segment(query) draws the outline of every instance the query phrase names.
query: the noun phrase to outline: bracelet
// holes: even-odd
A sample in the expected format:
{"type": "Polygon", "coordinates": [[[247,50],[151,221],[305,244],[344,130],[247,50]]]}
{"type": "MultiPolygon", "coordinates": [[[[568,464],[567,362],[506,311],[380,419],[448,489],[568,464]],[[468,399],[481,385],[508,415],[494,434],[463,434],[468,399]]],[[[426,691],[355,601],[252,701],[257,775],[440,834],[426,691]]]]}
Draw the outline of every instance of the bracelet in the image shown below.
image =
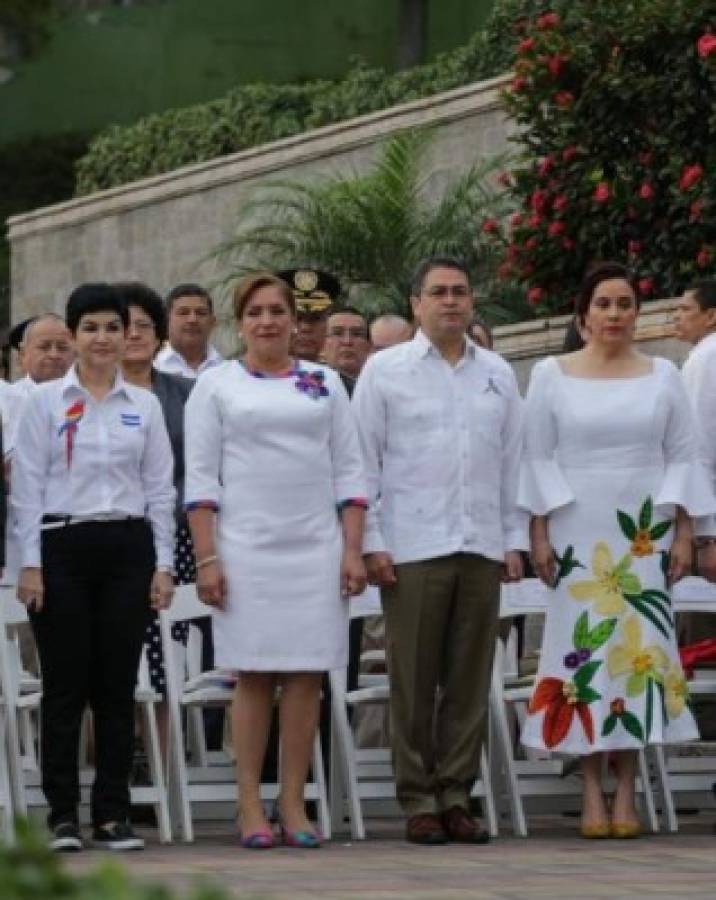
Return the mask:
{"type": "Polygon", "coordinates": [[[197,570],[206,566],[218,560],[218,556],[215,554],[208,556],[199,561],[195,562],[195,567],[197,570]]]}

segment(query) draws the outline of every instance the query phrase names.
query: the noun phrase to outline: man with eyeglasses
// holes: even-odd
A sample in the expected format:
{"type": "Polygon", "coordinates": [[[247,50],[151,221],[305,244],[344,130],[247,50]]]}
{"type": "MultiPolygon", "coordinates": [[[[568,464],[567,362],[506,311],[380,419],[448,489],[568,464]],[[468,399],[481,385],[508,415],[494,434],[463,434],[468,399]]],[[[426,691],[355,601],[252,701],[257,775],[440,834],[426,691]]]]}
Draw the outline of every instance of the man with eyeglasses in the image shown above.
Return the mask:
{"type": "Polygon", "coordinates": [[[211,295],[204,288],[196,284],[179,284],[170,291],[165,300],[167,319],[168,345],[157,353],[154,366],[160,371],[194,380],[205,371],[223,362],[223,358],[210,343],[210,336],[216,323],[211,295]]]}
{"type": "Polygon", "coordinates": [[[350,306],[345,306],[330,315],[327,321],[327,333],[323,351],[325,362],[339,373],[348,392],[351,396],[357,378],[370,352],[370,345],[367,322],[358,309],[350,306]]]}
{"type": "Polygon", "coordinates": [[[397,797],[407,817],[406,839],[419,844],[484,843],[489,837],[470,813],[470,792],[478,773],[480,754],[487,726],[489,689],[498,621],[501,580],[518,580],[522,574],[520,551],[527,548],[527,517],[516,506],[522,436],[521,402],[512,368],[496,354],[479,347],[465,334],[472,315],[473,299],[467,268],[456,259],[435,256],[420,264],[413,280],[411,304],[420,327],[414,339],[370,356],[358,380],[353,399],[363,450],[370,505],[364,544],[369,581],[380,586],[385,619],[390,693],[391,736],[397,797]]]}

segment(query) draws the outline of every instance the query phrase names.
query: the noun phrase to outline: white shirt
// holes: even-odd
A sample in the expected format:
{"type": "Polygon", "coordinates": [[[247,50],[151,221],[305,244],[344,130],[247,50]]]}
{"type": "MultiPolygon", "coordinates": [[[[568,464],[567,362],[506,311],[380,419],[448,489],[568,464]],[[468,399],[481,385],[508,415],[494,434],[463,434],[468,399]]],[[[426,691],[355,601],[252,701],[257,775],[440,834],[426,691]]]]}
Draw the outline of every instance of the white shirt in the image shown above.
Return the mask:
{"type": "Polygon", "coordinates": [[[421,330],[413,340],[375,354],[368,360],[356,385],[353,400],[364,457],[369,505],[364,552],[388,551],[396,563],[422,560],[463,551],[502,561],[505,551],[528,548],[528,516],[516,506],[522,439],[522,403],[511,367],[495,353],[479,348],[466,337],[464,356],[454,368],[443,358],[421,330]]]}
{"type": "MultiPolygon", "coordinates": [[[[682,368],[682,377],[691,402],[697,427],[698,456],[701,462],[706,468],[716,491],[716,332],[704,337],[693,347],[682,368]]],[[[694,530],[699,535],[716,534],[716,519],[696,519],[694,523],[694,530]]]]}
{"type": "Polygon", "coordinates": [[[99,403],[80,385],[74,365],[63,378],[38,385],[28,398],[17,432],[13,465],[11,502],[16,520],[24,568],[41,566],[40,529],[42,516],[46,514],[90,517],[105,515],[147,516],[152,526],[158,566],[173,567],[175,490],[172,481],[173,457],[159,402],[150,391],[126,383],[118,372],[113,388],[99,403]],[[71,462],[68,466],[67,413],[78,402],[85,403],[71,442],[71,462]]]}
{"type": "Polygon", "coordinates": [[[194,380],[205,371],[222,363],[224,359],[213,346],[209,345],[207,351],[207,356],[196,369],[190,366],[182,355],[171,346],[167,345],[155,356],[154,365],[158,370],[171,374],[178,375],[194,380]]]}
{"type": "Polygon", "coordinates": [[[9,385],[3,395],[2,401],[3,407],[3,440],[4,452],[6,456],[12,454],[19,422],[26,402],[31,393],[39,386],[28,374],[23,377],[9,385]]]}

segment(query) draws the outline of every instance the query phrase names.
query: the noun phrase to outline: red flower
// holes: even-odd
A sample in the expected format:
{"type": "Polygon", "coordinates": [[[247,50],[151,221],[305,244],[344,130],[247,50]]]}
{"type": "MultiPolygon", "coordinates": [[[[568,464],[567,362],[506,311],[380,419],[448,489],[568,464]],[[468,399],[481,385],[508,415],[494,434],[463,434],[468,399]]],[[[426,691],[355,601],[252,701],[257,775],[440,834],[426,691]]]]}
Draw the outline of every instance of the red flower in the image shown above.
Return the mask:
{"type": "Polygon", "coordinates": [[[535,250],[538,246],[538,242],[537,238],[533,236],[528,239],[525,242],[524,246],[526,250],[531,251],[535,250]]]}
{"type": "Polygon", "coordinates": [[[548,228],[548,232],[549,236],[554,237],[558,237],[564,232],[565,228],[565,223],[556,219],[555,221],[551,222],[548,228]]]}
{"type": "Polygon", "coordinates": [[[697,41],[697,50],[700,57],[705,59],[709,57],[712,53],[716,52],[716,35],[710,33],[706,33],[697,41]]]}
{"type": "Polygon", "coordinates": [[[652,199],[654,194],[653,188],[650,182],[646,181],[641,184],[639,188],[638,195],[642,200],[648,201],[652,199]]]}
{"type": "Polygon", "coordinates": [[[562,154],[562,158],[564,162],[569,162],[578,155],[578,147],[575,145],[569,145],[563,149],[562,154]]]}
{"type": "Polygon", "coordinates": [[[529,198],[530,207],[534,212],[539,214],[543,212],[547,203],[548,195],[546,191],[540,189],[536,189],[529,198]]]}
{"type": "Polygon", "coordinates": [[[504,171],[499,174],[497,179],[498,183],[503,186],[508,187],[512,184],[512,178],[509,172],[504,171]]]}
{"type": "Polygon", "coordinates": [[[496,219],[492,218],[489,218],[484,220],[481,227],[481,231],[486,234],[490,234],[494,233],[498,231],[498,223],[496,219]]]}
{"type": "Polygon", "coordinates": [[[510,85],[510,89],[512,93],[519,93],[523,91],[527,83],[526,78],[520,75],[513,79],[510,85]]]}
{"type": "Polygon", "coordinates": [[[567,196],[563,194],[559,194],[554,198],[553,205],[553,210],[556,212],[562,212],[567,208],[568,204],[568,200],[567,196]]]}
{"type": "Polygon", "coordinates": [[[642,249],[642,245],[640,241],[634,240],[629,240],[628,245],[628,253],[634,256],[638,255],[642,249]]]}
{"type": "Polygon", "coordinates": [[[651,164],[653,156],[650,151],[643,151],[638,154],[638,160],[640,164],[644,166],[648,166],[651,164]]]}
{"type": "Polygon", "coordinates": [[[702,221],[702,216],[704,204],[703,199],[697,199],[690,204],[689,211],[689,223],[698,223],[702,221]]]}
{"type": "Polygon", "coordinates": [[[559,16],[553,12],[548,12],[539,16],[536,21],[536,27],[540,30],[546,30],[557,27],[560,21],[559,16]]]}
{"type": "Polygon", "coordinates": [[[540,177],[545,177],[550,171],[554,165],[554,159],[550,154],[539,161],[537,168],[537,172],[540,177]]]}
{"type": "Polygon", "coordinates": [[[609,183],[602,181],[596,185],[592,198],[595,202],[600,204],[605,203],[609,200],[610,194],[609,183]]]}
{"type": "Polygon", "coordinates": [[[529,37],[521,40],[518,45],[517,50],[518,53],[526,53],[532,50],[535,45],[535,41],[533,37],[529,37]]]}
{"type": "Polygon", "coordinates": [[[538,287],[533,287],[528,290],[527,297],[528,302],[532,305],[537,305],[543,300],[544,296],[544,292],[542,288],[538,287]]]}
{"type": "Polygon", "coordinates": [[[558,107],[563,108],[569,107],[574,101],[574,95],[568,91],[560,91],[554,94],[553,99],[554,102],[558,107]]]}
{"type": "Polygon", "coordinates": [[[548,57],[544,57],[543,60],[549,72],[553,79],[557,79],[562,72],[566,58],[557,53],[557,54],[548,57]]]}
{"type": "Polygon", "coordinates": [[[519,212],[515,212],[510,218],[509,223],[511,228],[514,229],[518,227],[522,224],[523,220],[522,216],[519,212]]]}
{"type": "Polygon", "coordinates": [[[576,245],[574,239],[565,236],[562,240],[562,246],[565,251],[569,252],[574,249],[576,245]]]}
{"type": "Polygon", "coordinates": [[[571,727],[575,714],[579,717],[586,736],[591,744],[594,740],[594,730],[592,717],[587,703],[577,700],[575,686],[570,682],[565,682],[559,679],[549,677],[541,680],[535,689],[529,704],[529,713],[535,713],[544,710],[545,714],[542,727],[542,735],[546,746],[551,749],[555,747],[565,739],[571,727]]]}
{"type": "Polygon", "coordinates": [[[529,228],[535,229],[539,228],[543,221],[543,219],[539,214],[534,214],[526,221],[529,228]]]}
{"type": "Polygon", "coordinates": [[[610,712],[616,716],[620,716],[624,713],[625,709],[625,702],[623,698],[617,698],[611,702],[610,707],[610,712]]]}
{"type": "Polygon", "coordinates": [[[699,268],[706,268],[709,264],[711,260],[711,252],[709,248],[704,246],[698,253],[696,257],[696,263],[699,268]]]}
{"type": "Polygon", "coordinates": [[[639,293],[646,296],[651,294],[654,290],[654,286],[653,279],[649,277],[645,277],[638,281],[637,286],[639,293]]]}
{"type": "Polygon", "coordinates": [[[521,249],[517,244],[512,243],[508,245],[506,253],[507,259],[512,260],[517,259],[520,253],[521,249]]]}
{"type": "Polygon", "coordinates": [[[701,180],[704,173],[701,164],[692,164],[694,165],[685,166],[682,171],[679,182],[679,188],[682,192],[688,190],[701,180]]]}

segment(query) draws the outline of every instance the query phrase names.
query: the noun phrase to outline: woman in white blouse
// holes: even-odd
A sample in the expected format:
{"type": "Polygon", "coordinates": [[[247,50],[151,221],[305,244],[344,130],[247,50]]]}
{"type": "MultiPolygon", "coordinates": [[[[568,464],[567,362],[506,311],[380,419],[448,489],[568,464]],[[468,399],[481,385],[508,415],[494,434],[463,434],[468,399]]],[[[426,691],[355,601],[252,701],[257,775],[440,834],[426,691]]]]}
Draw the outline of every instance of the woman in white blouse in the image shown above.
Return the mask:
{"type": "Polygon", "coordinates": [[[77,812],[79,793],[77,758],[81,722],[86,704],[93,710],[96,774],[92,792],[93,843],[111,850],[141,849],[143,843],[128,825],[129,799],[128,781],[133,751],[135,682],[149,607],[160,608],[169,604],[173,590],[174,495],[172,454],[159,402],[152,393],[124,382],[119,366],[124,347],[129,312],[116,290],[107,284],[85,284],[73,291],[66,306],[67,323],[72,335],[78,360],[65,377],[39,386],[28,399],[16,439],[12,499],[23,556],[17,594],[28,608],[39,651],[43,683],[42,718],[42,780],[50,811],[51,846],[60,852],[82,849],[77,812]]]}
{"type": "Polygon", "coordinates": [[[303,795],[318,717],[321,672],[347,666],[348,596],[364,590],[365,572],[361,556],[365,495],[357,436],[346,393],[337,374],[325,367],[290,358],[289,345],[295,322],[295,297],[286,283],[263,272],[240,282],[234,294],[234,313],[246,347],[245,356],[202,374],[186,406],[186,503],[195,546],[199,598],[214,607],[214,635],[217,666],[240,672],[233,712],[233,733],[236,748],[243,846],[254,849],[269,848],[274,842],[258,793],[276,687],[280,685],[281,790],[278,803],[284,842],[292,846],[319,847],[321,840],[306,818],[303,795]]]}

